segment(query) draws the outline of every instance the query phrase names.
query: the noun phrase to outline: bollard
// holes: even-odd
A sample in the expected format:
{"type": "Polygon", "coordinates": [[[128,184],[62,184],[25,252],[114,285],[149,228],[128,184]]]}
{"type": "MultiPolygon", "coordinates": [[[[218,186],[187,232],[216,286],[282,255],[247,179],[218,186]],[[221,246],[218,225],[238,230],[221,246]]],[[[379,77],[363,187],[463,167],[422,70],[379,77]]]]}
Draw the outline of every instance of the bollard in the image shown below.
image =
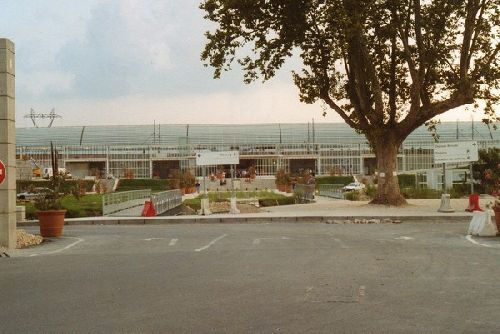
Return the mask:
{"type": "Polygon", "coordinates": [[[464,210],[470,212],[477,211],[484,211],[480,208],[479,203],[479,194],[475,193],[474,193],[469,196],[469,207],[464,210]]]}
{"type": "Polygon", "coordinates": [[[144,207],[141,216],[144,217],[152,217],[156,216],[156,212],[153,206],[151,201],[145,201],[144,207]]]}
{"type": "Polygon", "coordinates": [[[439,209],[438,210],[439,212],[450,213],[456,211],[451,207],[450,202],[450,194],[442,194],[441,200],[441,204],[439,209]]]}

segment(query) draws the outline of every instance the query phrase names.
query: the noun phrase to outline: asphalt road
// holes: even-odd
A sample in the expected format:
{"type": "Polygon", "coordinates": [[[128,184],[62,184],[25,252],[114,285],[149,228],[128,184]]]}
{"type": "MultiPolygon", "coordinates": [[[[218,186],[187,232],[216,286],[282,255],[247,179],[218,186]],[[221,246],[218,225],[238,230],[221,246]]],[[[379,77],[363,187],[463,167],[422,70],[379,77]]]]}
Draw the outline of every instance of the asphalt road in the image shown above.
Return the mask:
{"type": "Polygon", "coordinates": [[[476,238],[468,241],[463,234],[467,225],[458,223],[424,223],[392,225],[278,224],[138,226],[72,226],[65,229],[65,238],[45,243],[40,247],[13,253],[11,258],[0,258],[0,333],[447,333],[500,333],[500,242],[499,238],[476,238]]]}

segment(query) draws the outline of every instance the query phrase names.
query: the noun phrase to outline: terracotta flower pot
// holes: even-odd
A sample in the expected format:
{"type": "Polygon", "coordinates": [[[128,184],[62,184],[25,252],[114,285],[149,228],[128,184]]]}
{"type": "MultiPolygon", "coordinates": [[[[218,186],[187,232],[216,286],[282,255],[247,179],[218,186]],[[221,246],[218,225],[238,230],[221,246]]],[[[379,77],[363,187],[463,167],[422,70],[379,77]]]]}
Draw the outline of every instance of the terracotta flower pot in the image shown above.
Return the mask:
{"type": "Polygon", "coordinates": [[[37,214],[39,221],[40,231],[41,237],[60,237],[62,234],[64,225],[64,221],[66,210],[50,210],[48,211],[38,211],[37,214]]]}

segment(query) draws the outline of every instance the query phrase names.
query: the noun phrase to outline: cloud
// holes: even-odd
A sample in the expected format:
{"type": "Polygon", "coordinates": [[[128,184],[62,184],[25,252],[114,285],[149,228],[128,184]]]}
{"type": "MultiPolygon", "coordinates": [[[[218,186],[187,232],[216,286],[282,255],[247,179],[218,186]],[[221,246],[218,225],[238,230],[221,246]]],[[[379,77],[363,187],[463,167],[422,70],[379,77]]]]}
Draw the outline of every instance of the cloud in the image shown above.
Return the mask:
{"type": "Polygon", "coordinates": [[[72,90],[74,83],[74,76],[71,74],[62,72],[45,70],[37,70],[39,71],[30,72],[30,76],[18,76],[16,81],[18,89],[20,89],[25,92],[34,97],[41,97],[48,93],[52,95],[59,94],[64,94],[72,90]]]}
{"type": "MultiPolygon", "coordinates": [[[[321,110],[318,105],[306,105],[299,102],[296,90],[293,86],[276,82],[267,84],[263,87],[257,86],[238,93],[226,92],[219,92],[207,94],[192,94],[187,98],[183,96],[171,96],[148,98],[142,95],[133,95],[96,100],[74,99],[64,101],[58,104],[56,112],[63,116],[63,120],[56,120],[57,125],[139,124],[157,123],[172,124],[257,123],[267,123],[271,122],[286,123],[309,122],[313,117],[319,122],[325,121],[331,122],[339,118],[332,114],[325,118],[321,117],[321,110]]],[[[30,124],[18,117],[18,126],[28,126],[30,124]]],[[[53,106],[49,103],[42,105],[42,110],[48,110],[53,106]]],[[[20,104],[20,108],[29,108],[20,104]]]]}

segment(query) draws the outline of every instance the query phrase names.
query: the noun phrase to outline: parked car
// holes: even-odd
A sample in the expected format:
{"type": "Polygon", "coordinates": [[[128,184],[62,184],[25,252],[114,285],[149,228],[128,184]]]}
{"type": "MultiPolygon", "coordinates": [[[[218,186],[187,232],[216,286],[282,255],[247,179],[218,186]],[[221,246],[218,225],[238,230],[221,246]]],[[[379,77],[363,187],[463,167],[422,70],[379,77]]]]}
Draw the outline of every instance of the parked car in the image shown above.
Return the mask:
{"type": "Polygon", "coordinates": [[[365,189],[366,187],[363,183],[355,182],[353,182],[343,187],[343,190],[346,191],[357,191],[365,189]]]}
{"type": "Polygon", "coordinates": [[[51,191],[50,190],[50,189],[42,187],[36,187],[29,191],[25,191],[18,194],[17,195],[17,199],[22,200],[33,200],[44,196],[51,191]]]}

